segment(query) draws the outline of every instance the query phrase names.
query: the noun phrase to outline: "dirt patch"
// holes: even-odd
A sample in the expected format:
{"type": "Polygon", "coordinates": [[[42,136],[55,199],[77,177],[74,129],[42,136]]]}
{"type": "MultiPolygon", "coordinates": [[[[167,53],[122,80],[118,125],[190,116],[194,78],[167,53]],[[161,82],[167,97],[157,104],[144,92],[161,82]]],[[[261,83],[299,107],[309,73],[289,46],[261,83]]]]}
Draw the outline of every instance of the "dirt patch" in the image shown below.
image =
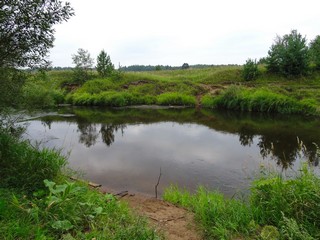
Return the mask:
{"type": "Polygon", "coordinates": [[[216,85],[200,84],[200,86],[202,89],[202,90],[198,95],[197,93],[196,100],[196,108],[202,107],[201,106],[201,100],[203,96],[203,95],[208,94],[213,95],[217,95],[221,92],[220,91],[225,89],[225,87],[221,85],[216,85]]]}
{"type": "Polygon", "coordinates": [[[153,83],[153,82],[145,80],[139,80],[137,81],[131,82],[122,86],[123,89],[127,89],[131,86],[137,86],[145,84],[153,83]]]}
{"type": "MultiPolygon", "coordinates": [[[[185,209],[176,206],[168,202],[158,199],[149,195],[140,194],[134,193],[134,194],[127,191],[117,192],[113,189],[110,189],[103,186],[98,185],[99,189],[102,193],[108,193],[112,194],[116,197],[121,201],[128,203],[129,207],[138,215],[146,217],[151,225],[155,227],[157,231],[158,231],[164,235],[166,240],[202,240],[201,234],[195,223],[193,214],[185,209]]],[[[98,184],[90,183],[92,184],[96,185],[98,184]]]]}
{"type": "Polygon", "coordinates": [[[157,230],[164,234],[165,238],[169,240],[198,240],[202,239],[200,234],[196,227],[194,222],[194,218],[193,214],[184,209],[179,208],[172,204],[162,200],[147,196],[138,194],[129,194],[121,198],[121,201],[127,202],[132,209],[138,214],[147,217],[152,225],[156,227],[157,230]]]}

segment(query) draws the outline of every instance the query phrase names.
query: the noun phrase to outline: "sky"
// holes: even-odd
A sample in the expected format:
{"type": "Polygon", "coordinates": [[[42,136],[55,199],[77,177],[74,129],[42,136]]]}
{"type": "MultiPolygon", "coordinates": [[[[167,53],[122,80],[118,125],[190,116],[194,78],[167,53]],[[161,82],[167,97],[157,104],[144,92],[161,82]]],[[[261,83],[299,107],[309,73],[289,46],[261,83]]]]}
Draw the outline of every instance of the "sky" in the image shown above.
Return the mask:
{"type": "Polygon", "coordinates": [[[163,65],[180,66],[184,63],[192,64],[244,64],[248,58],[259,59],[266,56],[269,49],[277,35],[282,36],[295,29],[310,41],[320,34],[320,27],[319,0],[199,0],[89,0],[69,0],[76,13],[69,21],[55,26],[55,45],[50,52],[51,65],[64,67],[73,66],[72,56],[80,48],[88,50],[94,60],[103,48],[110,56],[115,66],[144,65],[163,65]]]}

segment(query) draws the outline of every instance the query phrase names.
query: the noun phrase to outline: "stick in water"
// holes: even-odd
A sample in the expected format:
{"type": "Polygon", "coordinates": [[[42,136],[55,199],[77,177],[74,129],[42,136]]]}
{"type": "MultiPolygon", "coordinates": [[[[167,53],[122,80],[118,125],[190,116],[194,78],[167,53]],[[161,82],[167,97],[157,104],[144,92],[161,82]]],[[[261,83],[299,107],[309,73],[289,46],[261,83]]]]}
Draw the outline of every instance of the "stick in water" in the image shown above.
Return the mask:
{"type": "Polygon", "coordinates": [[[160,166],[160,171],[157,183],[155,186],[155,192],[156,198],[157,200],[157,194],[158,196],[157,192],[158,194],[157,188],[159,184],[161,178],[162,172],[161,173],[161,168],[160,166]]]}

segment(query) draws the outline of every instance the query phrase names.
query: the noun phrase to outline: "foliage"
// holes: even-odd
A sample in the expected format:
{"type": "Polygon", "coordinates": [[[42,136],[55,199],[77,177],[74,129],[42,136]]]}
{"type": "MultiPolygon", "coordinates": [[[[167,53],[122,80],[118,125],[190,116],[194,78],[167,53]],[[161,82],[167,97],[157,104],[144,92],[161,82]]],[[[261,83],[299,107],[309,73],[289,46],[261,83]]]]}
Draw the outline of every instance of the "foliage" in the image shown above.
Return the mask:
{"type": "Polygon", "coordinates": [[[106,77],[111,76],[114,70],[114,66],[111,61],[110,57],[103,49],[99,54],[97,58],[97,66],[96,68],[98,72],[101,77],[106,77]]]}
{"type": "Polygon", "coordinates": [[[74,14],[70,4],[55,0],[45,0],[41,1],[35,0],[22,0],[18,1],[4,0],[0,4],[0,59],[0,68],[7,67],[19,67],[32,66],[43,63],[43,59],[47,54],[49,49],[53,46],[54,36],[54,25],[68,20],[74,14]]]}
{"type": "Polygon", "coordinates": [[[25,141],[20,141],[12,136],[4,133],[0,133],[0,187],[12,187],[22,189],[29,192],[42,188],[44,179],[54,179],[59,174],[62,167],[66,164],[66,160],[56,152],[48,149],[39,150],[32,147],[25,141]]]}
{"type": "Polygon", "coordinates": [[[268,52],[267,63],[267,68],[269,72],[274,73],[278,73],[288,77],[289,76],[295,76],[304,75],[308,72],[309,66],[309,59],[308,48],[306,43],[307,39],[297,32],[297,30],[292,30],[290,34],[287,34],[282,37],[277,36],[274,43],[268,52]]]}
{"type": "Polygon", "coordinates": [[[256,61],[249,58],[246,62],[246,63],[243,67],[243,73],[242,73],[244,80],[249,81],[256,80],[259,74],[258,65],[256,61]]]}
{"type": "Polygon", "coordinates": [[[320,36],[318,35],[312,42],[311,40],[310,47],[311,58],[314,63],[319,70],[320,68],[320,36]]]}
{"type": "Polygon", "coordinates": [[[89,79],[90,79],[90,75],[88,71],[92,68],[93,64],[93,60],[91,57],[89,52],[88,51],[81,48],[79,48],[76,54],[72,55],[73,64],[75,64],[76,65],[74,69],[74,80],[79,83],[83,83],[89,79]]]}
{"type": "Polygon", "coordinates": [[[261,169],[261,176],[256,179],[251,188],[251,193],[247,198],[241,199],[227,199],[217,192],[211,192],[201,187],[198,189],[197,193],[193,195],[176,187],[171,187],[165,190],[164,199],[176,204],[187,208],[194,212],[199,224],[203,229],[206,238],[233,239],[234,236],[241,235],[256,239],[318,239],[320,235],[320,221],[318,213],[320,209],[320,178],[305,162],[295,177],[286,179],[275,173],[265,168],[261,169]]]}

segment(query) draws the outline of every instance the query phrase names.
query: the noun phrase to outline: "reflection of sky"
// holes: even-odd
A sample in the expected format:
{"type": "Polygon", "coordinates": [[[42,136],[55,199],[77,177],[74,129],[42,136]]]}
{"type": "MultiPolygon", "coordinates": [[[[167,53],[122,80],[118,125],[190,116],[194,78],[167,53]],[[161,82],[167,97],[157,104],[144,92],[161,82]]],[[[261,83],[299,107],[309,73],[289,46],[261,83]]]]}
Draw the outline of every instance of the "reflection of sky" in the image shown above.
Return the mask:
{"type": "MultiPolygon", "coordinates": [[[[256,138],[251,147],[245,147],[240,144],[238,135],[217,132],[204,126],[193,124],[179,124],[171,122],[166,122],[150,124],[128,125],[124,130],[124,135],[120,131],[114,132],[115,142],[109,147],[103,142],[100,135],[97,140],[96,144],[89,148],[79,142],[79,133],[76,123],[58,122],[53,122],[50,129],[39,121],[31,121],[28,130],[28,138],[41,141],[43,145],[60,149],[64,147],[64,153],[70,152],[69,162],[72,168],[86,173],[85,177],[91,181],[99,183],[118,190],[129,190],[152,194],[161,168],[162,175],[159,187],[160,191],[172,183],[193,191],[200,184],[215,189],[219,189],[229,195],[233,194],[236,190],[247,186],[246,178],[258,168],[261,158],[256,138]]],[[[97,132],[101,128],[97,123],[97,132]]]]}

